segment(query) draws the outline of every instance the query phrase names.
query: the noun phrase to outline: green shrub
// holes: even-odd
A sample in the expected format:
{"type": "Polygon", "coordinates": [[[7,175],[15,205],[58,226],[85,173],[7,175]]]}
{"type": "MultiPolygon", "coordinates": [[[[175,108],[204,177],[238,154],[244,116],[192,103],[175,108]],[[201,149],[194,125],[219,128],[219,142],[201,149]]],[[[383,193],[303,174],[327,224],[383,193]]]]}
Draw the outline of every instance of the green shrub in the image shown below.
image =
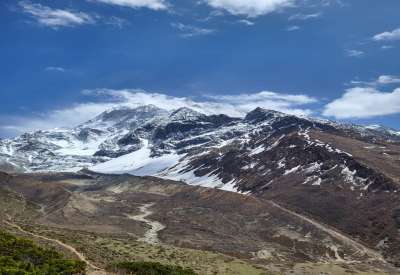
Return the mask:
{"type": "Polygon", "coordinates": [[[114,271],[119,272],[126,274],[145,275],[197,275],[192,269],[188,268],[184,268],[177,266],[168,265],[164,265],[160,263],[148,262],[122,262],[111,265],[110,269],[114,271]]]}
{"type": "Polygon", "coordinates": [[[19,238],[7,233],[0,231],[0,275],[47,275],[60,274],[65,275],[80,274],[84,274],[86,266],[86,264],[81,261],[64,259],[61,254],[51,249],[45,249],[36,245],[31,241],[23,238],[19,238]]]}

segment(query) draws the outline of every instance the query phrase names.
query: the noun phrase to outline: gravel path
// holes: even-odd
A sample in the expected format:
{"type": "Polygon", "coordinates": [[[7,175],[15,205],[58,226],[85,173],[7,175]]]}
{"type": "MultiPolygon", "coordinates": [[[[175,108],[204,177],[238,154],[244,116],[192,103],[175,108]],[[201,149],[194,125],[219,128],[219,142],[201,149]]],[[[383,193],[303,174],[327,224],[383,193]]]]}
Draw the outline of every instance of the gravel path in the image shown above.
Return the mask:
{"type": "Polygon", "coordinates": [[[157,221],[152,221],[154,220],[147,219],[147,217],[154,213],[148,209],[154,205],[154,203],[148,203],[150,204],[145,204],[143,205],[139,208],[142,213],[137,215],[126,215],[128,218],[139,222],[143,222],[150,226],[150,229],[145,232],[144,237],[139,239],[141,241],[151,244],[155,244],[160,243],[160,241],[158,237],[158,232],[166,228],[164,225],[157,221]]]}

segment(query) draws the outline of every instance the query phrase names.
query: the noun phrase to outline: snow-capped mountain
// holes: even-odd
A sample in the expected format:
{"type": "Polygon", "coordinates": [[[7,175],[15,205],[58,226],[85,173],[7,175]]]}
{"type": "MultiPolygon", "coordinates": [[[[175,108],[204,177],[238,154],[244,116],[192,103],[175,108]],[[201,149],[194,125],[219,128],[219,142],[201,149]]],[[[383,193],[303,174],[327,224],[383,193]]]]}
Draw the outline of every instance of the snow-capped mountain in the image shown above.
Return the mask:
{"type": "MultiPolygon", "coordinates": [[[[206,115],[187,108],[169,111],[153,106],[143,106],[136,108],[118,108],[106,111],[93,119],[71,129],[57,129],[27,133],[15,138],[0,141],[0,170],[36,172],[45,171],[77,171],[85,167],[95,172],[118,174],[126,173],[142,176],[153,176],[182,181],[189,184],[245,193],[279,202],[335,227],[355,238],[359,238],[372,245],[377,245],[384,240],[389,240],[382,251],[390,258],[400,254],[400,236],[396,233],[400,227],[400,137],[396,131],[389,131],[380,127],[365,127],[316,119],[303,118],[274,111],[258,108],[250,112],[243,118],[234,118],[224,115],[206,115]]],[[[125,186],[121,183],[117,190],[124,190],[125,186]]]]}
{"type": "Polygon", "coordinates": [[[22,171],[77,171],[83,168],[105,173],[130,173],[136,175],[152,175],[177,180],[182,180],[188,183],[234,191],[249,192],[260,192],[271,187],[278,179],[296,176],[305,184],[319,185],[337,180],[349,183],[348,188],[360,190],[360,195],[371,186],[377,186],[377,179],[389,190],[390,180],[353,157],[349,151],[336,141],[339,137],[366,143],[368,148],[379,147],[380,143],[385,142],[393,146],[400,141],[400,137],[396,132],[380,127],[366,127],[298,117],[270,110],[258,108],[249,113],[243,118],[234,118],[223,115],[206,115],[187,108],[168,111],[151,105],[134,108],[117,108],[105,111],[96,117],[72,129],[58,129],[26,133],[16,138],[0,141],[0,156],[3,169],[22,171]],[[320,135],[328,135],[332,140],[323,140],[320,135]]]}
{"type": "Polygon", "coordinates": [[[400,131],[380,125],[375,124],[373,125],[369,125],[364,128],[380,132],[386,135],[391,135],[400,136],[400,131]]]}
{"type": "MultiPolygon", "coordinates": [[[[301,118],[270,110],[258,108],[251,112],[244,118],[232,118],[225,115],[213,115],[209,116],[187,108],[181,108],[170,112],[152,105],[134,108],[115,108],[104,112],[94,118],[72,129],[57,129],[27,133],[15,138],[0,141],[0,157],[4,167],[27,171],[76,171],[86,167],[98,172],[117,173],[129,173],[137,175],[153,175],[232,190],[250,191],[248,187],[239,184],[243,176],[256,169],[265,179],[270,169],[275,174],[279,171],[288,174],[304,169],[308,171],[321,164],[317,159],[314,163],[292,162],[271,158],[274,148],[283,149],[299,147],[310,150],[311,146],[327,147],[327,153],[349,158],[349,154],[323,143],[311,139],[307,132],[314,131],[321,131],[373,142],[383,141],[393,142],[400,141],[400,137],[396,132],[387,130],[381,127],[365,127],[301,118]],[[224,167],[224,163],[228,157],[235,158],[228,164],[237,170],[229,172],[229,167],[224,167]],[[269,159],[267,166],[261,164],[260,156],[269,159]],[[289,142],[286,147],[277,146],[289,142]]],[[[314,174],[307,177],[307,181],[312,184],[318,183],[321,179],[314,174]]],[[[344,175],[347,168],[345,159],[341,159],[340,166],[344,175]]]]}

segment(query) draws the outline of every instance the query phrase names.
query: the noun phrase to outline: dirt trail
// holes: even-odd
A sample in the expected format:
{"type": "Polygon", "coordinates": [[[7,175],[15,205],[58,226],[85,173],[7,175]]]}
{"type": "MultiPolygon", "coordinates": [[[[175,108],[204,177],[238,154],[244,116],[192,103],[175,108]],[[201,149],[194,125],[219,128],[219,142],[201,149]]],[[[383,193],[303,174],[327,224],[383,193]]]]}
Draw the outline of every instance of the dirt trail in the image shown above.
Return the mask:
{"type": "Polygon", "coordinates": [[[156,244],[161,242],[158,238],[158,232],[164,229],[165,227],[164,225],[157,221],[155,221],[147,219],[147,217],[154,213],[148,209],[154,205],[154,203],[148,203],[150,204],[145,204],[143,205],[139,208],[142,213],[138,215],[126,215],[128,218],[136,221],[143,222],[147,224],[151,227],[145,234],[143,238],[142,238],[138,240],[143,241],[150,244],[156,244]]]}
{"type": "Polygon", "coordinates": [[[327,233],[333,237],[340,240],[347,245],[351,246],[355,249],[360,253],[365,255],[365,254],[374,259],[382,262],[386,262],[381,254],[371,249],[343,234],[326,225],[320,223],[307,217],[297,213],[282,206],[272,201],[268,201],[269,203],[283,211],[295,216],[313,225],[319,229],[327,233]]]}
{"type": "Polygon", "coordinates": [[[83,254],[79,252],[73,247],[60,241],[59,240],[36,234],[25,230],[18,225],[10,221],[10,219],[8,220],[4,220],[4,224],[5,223],[10,226],[25,234],[48,241],[55,243],[58,245],[63,247],[74,254],[82,261],[86,263],[88,267],[88,275],[103,275],[110,274],[105,272],[106,271],[96,266],[89,262],[83,254]]]}

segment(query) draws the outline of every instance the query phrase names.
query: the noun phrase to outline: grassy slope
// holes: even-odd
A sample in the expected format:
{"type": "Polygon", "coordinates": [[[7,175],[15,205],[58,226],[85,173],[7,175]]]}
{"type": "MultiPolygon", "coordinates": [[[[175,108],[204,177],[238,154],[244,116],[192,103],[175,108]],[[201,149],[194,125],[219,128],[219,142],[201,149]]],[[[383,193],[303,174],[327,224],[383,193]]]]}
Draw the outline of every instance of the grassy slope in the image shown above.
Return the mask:
{"type": "Polygon", "coordinates": [[[16,237],[8,233],[0,231],[0,274],[33,274],[44,274],[42,275],[51,274],[80,274],[84,273],[86,265],[82,261],[65,259],[62,255],[54,250],[42,248],[38,246],[28,239],[16,237]]]}
{"type": "Polygon", "coordinates": [[[121,236],[102,234],[96,234],[80,231],[76,231],[72,232],[68,230],[35,226],[27,228],[28,230],[36,233],[60,240],[71,245],[84,254],[88,260],[104,268],[111,263],[118,262],[149,262],[160,263],[164,265],[169,265],[180,266],[193,269],[197,273],[203,275],[212,275],[216,274],[225,275],[252,275],[279,274],[277,273],[270,273],[263,268],[257,267],[244,261],[215,252],[198,250],[167,245],[152,245],[145,243],[136,241],[135,238],[130,238],[125,235],[121,236]]]}

